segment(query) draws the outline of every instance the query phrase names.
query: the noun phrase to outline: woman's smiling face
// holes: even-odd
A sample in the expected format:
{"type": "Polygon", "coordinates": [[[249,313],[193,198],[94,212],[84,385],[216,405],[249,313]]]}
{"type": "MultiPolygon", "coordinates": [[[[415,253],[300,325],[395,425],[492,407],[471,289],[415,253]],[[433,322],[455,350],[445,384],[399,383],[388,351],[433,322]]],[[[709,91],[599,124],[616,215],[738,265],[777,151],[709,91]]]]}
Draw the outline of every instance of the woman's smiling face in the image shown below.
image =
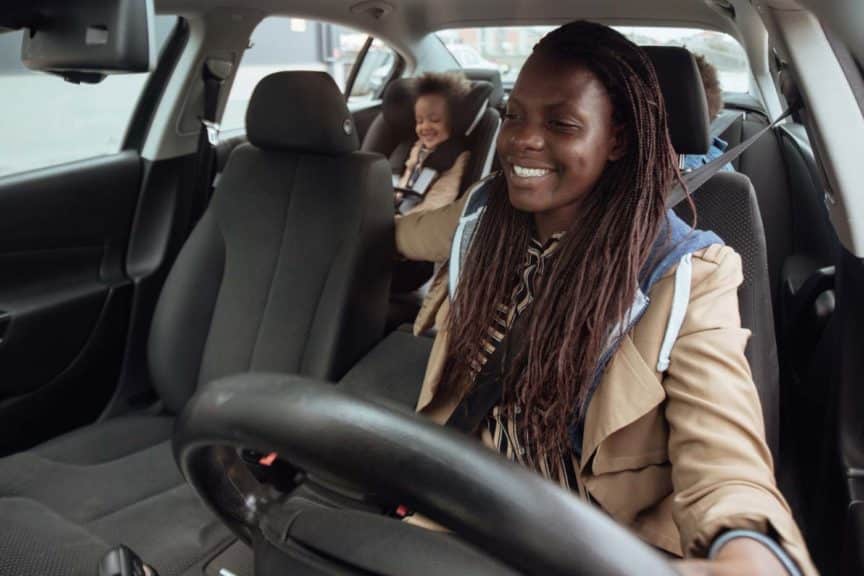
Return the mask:
{"type": "Polygon", "coordinates": [[[608,162],[619,159],[625,151],[623,132],[613,121],[613,105],[603,84],[589,69],[579,64],[565,63],[535,54],[529,58],[519,75],[507,105],[507,111],[497,142],[497,149],[506,177],[510,202],[517,209],[534,214],[539,228],[542,220],[553,226],[552,232],[566,230],[577,214],[579,203],[596,185],[608,162]]]}

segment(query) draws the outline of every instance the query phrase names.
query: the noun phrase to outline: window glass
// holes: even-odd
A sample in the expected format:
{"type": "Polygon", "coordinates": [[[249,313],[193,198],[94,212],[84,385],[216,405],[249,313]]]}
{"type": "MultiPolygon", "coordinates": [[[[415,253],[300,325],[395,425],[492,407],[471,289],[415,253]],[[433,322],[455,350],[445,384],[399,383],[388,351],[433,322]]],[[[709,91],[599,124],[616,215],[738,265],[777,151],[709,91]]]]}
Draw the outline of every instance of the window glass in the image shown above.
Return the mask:
{"type": "MultiPolygon", "coordinates": [[[[72,84],[57,76],[29,70],[20,61],[23,31],[0,33],[0,158],[0,176],[118,152],[139,97],[149,73],[109,75],[99,84],[72,84]]],[[[160,52],[177,21],[176,16],[156,16],[156,38],[160,52]]]]}
{"type": "Polygon", "coordinates": [[[373,100],[380,97],[385,84],[392,74],[396,61],[395,52],[379,40],[374,39],[359,69],[349,97],[349,102],[359,102],[373,100]]]}
{"type": "MultiPolygon", "coordinates": [[[[221,122],[223,130],[236,130],[244,127],[246,109],[254,88],[261,79],[274,72],[288,70],[316,70],[326,72],[332,76],[339,87],[343,92],[352,68],[359,55],[368,36],[345,27],[297,18],[285,17],[267,17],[257,26],[250,39],[249,48],[245,51],[232,86],[221,122]]],[[[376,40],[370,48],[367,58],[369,65],[364,61],[351,95],[352,99],[368,99],[376,96],[379,87],[387,78],[395,63],[395,55],[391,49],[376,40]]]]}
{"type": "MultiPolygon", "coordinates": [[[[518,73],[537,41],[555,27],[549,26],[474,28],[445,30],[437,34],[463,68],[498,68],[502,73],[502,79],[505,85],[513,85],[518,73]]],[[[694,53],[704,55],[707,60],[716,67],[723,90],[727,92],[748,92],[750,85],[750,74],[747,58],[740,44],[730,36],[719,32],[689,28],[655,27],[629,27],[618,26],[613,27],[639,45],[666,45],[686,47],[694,53]]]]}

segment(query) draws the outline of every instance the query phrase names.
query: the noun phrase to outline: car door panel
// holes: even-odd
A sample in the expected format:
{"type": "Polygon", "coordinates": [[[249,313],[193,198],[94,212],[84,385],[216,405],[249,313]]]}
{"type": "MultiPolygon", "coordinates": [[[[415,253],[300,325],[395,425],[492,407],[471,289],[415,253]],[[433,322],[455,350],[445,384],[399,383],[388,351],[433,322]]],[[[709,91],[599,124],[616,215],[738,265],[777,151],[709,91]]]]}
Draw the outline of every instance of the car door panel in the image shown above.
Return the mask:
{"type": "Polygon", "coordinates": [[[111,394],[122,357],[131,290],[125,271],[126,246],[137,199],[141,172],[138,154],[130,151],[0,179],[0,302],[3,324],[0,346],[0,452],[16,451],[95,418],[111,394]]]}

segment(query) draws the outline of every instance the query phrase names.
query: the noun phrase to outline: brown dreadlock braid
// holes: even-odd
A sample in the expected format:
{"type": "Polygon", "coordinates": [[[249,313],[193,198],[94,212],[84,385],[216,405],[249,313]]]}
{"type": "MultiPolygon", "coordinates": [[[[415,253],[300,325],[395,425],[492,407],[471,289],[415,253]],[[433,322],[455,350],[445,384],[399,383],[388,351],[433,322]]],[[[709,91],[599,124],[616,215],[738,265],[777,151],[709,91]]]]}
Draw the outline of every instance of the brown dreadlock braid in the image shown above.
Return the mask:
{"type": "MultiPolygon", "coordinates": [[[[533,56],[586,67],[604,84],[613,106],[615,124],[622,126],[628,144],[624,156],[604,171],[594,189],[582,201],[580,213],[562,239],[555,258],[537,292],[520,351],[503,378],[503,402],[522,405],[529,444],[532,450],[549,453],[567,449],[568,430],[583,410],[599,359],[612,329],[623,318],[635,296],[639,273],[665,218],[664,197],[677,176],[676,157],[668,135],[666,113],[656,74],[645,52],[616,31],[602,25],[581,21],[564,25],[545,36],[534,48],[533,56]]],[[[478,353],[497,304],[507,303],[523,262],[532,230],[532,215],[517,211],[509,202],[504,178],[498,179],[470,249],[449,319],[450,342],[441,380],[441,389],[460,396],[468,392],[473,384],[470,365],[478,353]]]]}

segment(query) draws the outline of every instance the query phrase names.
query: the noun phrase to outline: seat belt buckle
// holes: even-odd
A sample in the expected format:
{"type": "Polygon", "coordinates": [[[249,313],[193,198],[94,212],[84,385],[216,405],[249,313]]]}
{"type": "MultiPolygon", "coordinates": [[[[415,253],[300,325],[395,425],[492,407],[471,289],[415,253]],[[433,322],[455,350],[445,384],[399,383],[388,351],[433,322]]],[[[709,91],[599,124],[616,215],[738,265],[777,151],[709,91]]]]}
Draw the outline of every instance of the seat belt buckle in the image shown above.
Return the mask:
{"type": "Polygon", "coordinates": [[[201,123],[205,128],[207,132],[208,141],[212,147],[218,145],[220,130],[221,132],[221,125],[215,122],[210,121],[202,118],[201,123]]]}
{"type": "Polygon", "coordinates": [[[126,546],[120,545],[110,550],[103,557],[99,564],[98,571],[98,576],[158,576],[152,568],[145,569],[143,561],[130,549],[126,546]]]}

